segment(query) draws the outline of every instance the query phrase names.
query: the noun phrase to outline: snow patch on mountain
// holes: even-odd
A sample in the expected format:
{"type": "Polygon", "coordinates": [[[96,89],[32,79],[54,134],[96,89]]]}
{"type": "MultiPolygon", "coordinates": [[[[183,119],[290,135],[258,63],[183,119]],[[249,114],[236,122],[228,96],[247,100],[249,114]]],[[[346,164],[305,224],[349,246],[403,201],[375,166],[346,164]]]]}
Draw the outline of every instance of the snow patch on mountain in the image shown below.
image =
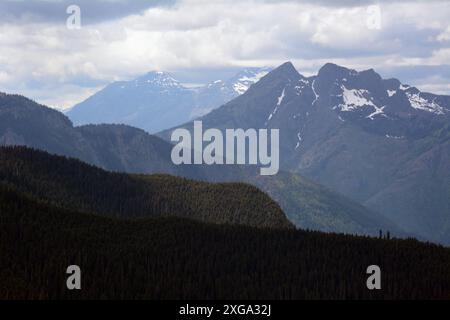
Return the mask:
{"type": "Polygon", "coordinates": [[[233,88],[237,94],[241,95],[247,91],[249,87],[250,86],[245,85],[242,83],[238,82],[233,85],[233,88]]]}
{"type": "Polygon", "coordinates": [[[297,135],[297,140],[298,138],[297,145],[296,143],[295,149],[298,149],[302,140],[301,132],[298,132],[297,135]]]}
{"type": "Polygon", "coordinates": [[[270,72],[270,69],[266,68],[262,68],[256,71],[248,69],[244,70],[234,82],[232,85],[234,91],[239,95],[241,95],[245,93],[250,87],[250,86],[259,81],[259,80],[270,72]]]}
{"type": "Polygon", "coordinates": [[[396,93],[396,90],[387,90],[388,96],[391,97],[396,93]]]}
{"type": "Polygon", "coordinates": [[[160,71],[150,72],[142,77],[135,80],[135,86],[139,87],[140,86],[153,86],[163,88],[177,88],[184,89],[180,82],[175,79],[167,73],[160,71]]]}
{"type": "Polygon", "coordinates": [[[258,72],[252,76],[244,76],[239,79],[240,82],[246,82],[255,83],[258,81],[263,77],[268,74],[269,71],[268,70],[264,70],[258,72]]]}
{"type": "Polygon", "coordinates": [[[362,89],[348,89],[343,85],[341,85],[343,102],[337,106],[341,109],[340,110],[345,112],[352,111],[360,107],[367,106],[371,106],[377,109],[377,107],[372,101],[368,90],[362,89]]]}
{"type": "Polygon", "coordinates": [[[301,78],[303,79],[301,79],[298,81],[304,84],[304,85],[308,85],[309,83],[309,81],[305,79],[301,78]]]}
{"type": "Polygon", "coordinates": [[[274,109],[269,115],[265,123],[266,127],[268,123],[277,112],[279,107],[282,103],[284,99],[285,95],[285,89],[287,88],[283,88],[281,95],[277,98],[277,103],[274,109]]]}
{"type": "Polygon", "coordinates": [[[294,86],[295,92],[298,97],[302,92],[302,91],[305,87],[309,87],[309,81],[305,79],[301,78],[303,79],[299,79],[298,84],[299,85],[294,86]]]}
{"type": "Polygon", "coordinates": [[[386,106],[379,107],[375,106],[374,107],[375,111],[371,113],[371,114],[366,117],[367,118],[372,119],[370,120],[374,120],[374,117],[378,115],[386,117],[386,116],[383,111],[386,106]]]}
{"type": "Polygon", "coordinates": [[[214,82],[208,84],[207,87],[210,88],[215,85],[217,85],[223,83],[223,81],[221,80],[217,80],[213,81],[214,82]]]}
{"type": "Polygon", "coordinates": [[[280,106],[285,96],[285,88],[284,88],[281,94],[278,98],[277,106],[280,106]]]}
{"type": "Polygon", "coordinates": [[[315,96],[315,99],[313,100],[312,105],[314,105],[318,99],[319,97],[319,96],[316,91],[314,86],[315,84],[315,79],[314,79],[311,86],[313,92],[315,96]]]}
{"type": "Polygon", "coordinates": [[[444,108],[437,103],[436,103],[434,98],[432,101],[430,101],[420,96],[420,92],[418,93],[405,92],[406,96],[407,96],[409,101],[412,108],[429,112],[434,113],[440,115],[444,114],[444,108]]]}
{"type": "Polygon", "coordinates": [[[395,139],[402,139],[405,137],[403,136],[394,136],[387,134],[385,136],[386,138],[395,139]]]}

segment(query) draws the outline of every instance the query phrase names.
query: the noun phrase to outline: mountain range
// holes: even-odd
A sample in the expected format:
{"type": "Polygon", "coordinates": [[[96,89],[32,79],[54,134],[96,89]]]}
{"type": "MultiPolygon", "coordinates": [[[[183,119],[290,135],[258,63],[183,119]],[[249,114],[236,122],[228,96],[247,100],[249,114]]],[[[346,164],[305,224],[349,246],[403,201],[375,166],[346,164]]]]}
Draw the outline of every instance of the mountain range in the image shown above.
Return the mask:
{"type": "MultiPolygon", "coordinates": [[[[252,166],[175,166],[169,157],[172,145],[142,130],[124,125],[88,125],[75,127],[65,115],[20,96],[0,94],[0,145],[24,145],[75,158],[108,170],[135,173],[164,173],[213,182],[245,182],[255,185],[276,200],[289,218],[297,227],[328,231],[374,235],[381,229],[448,244],[450,240],[450,97],[423,92],[396,79],[384,79],[372,69],[359,71],[328,63],[319,70],[317,75],[306,77],[300,74],[291,63],[287,62],[263,76],[255,84],[250,74],[236,78],[247,81],[244,89],[237,97],[199,118],[205,128],[280,129],[280,173],[273,177],[261,177],[252,166]]],[[[167,87],[180,89],[179,83],[173,79],[165,81],[167,87]]],[[[171,129],[157,133],[161,138],[169,140],[171,129]]],[[[218,88],[230,87],[234,80],[226,84],[219,82],[215,84],[218,88]]],[[[173,128],[183,127],[192,130],[192,121],[173,128]]]]}
{"type": "MultiPolygon", "coordinates": [[[[298,173],[360,203],[392,220],[407,231],[439,242],[450,243],[450,97],[421,92],[416,88],[402,83],[396,79],[384,79],[372,69],[360,72],[330,63],[324,65],[316,75],[308,77],[303,76],[288,62],[275,69],[252,86],[242,95],[200,118],[204,129],[215,128],[222,130],[229,128],[280,129],[280,161],[282,170],[298,173]]],[[[169,140],[172,129],[158,133],[162,137],[169,140]]],[[[180,126],[192,131],[193,122],[180,126]]]]}
{"type": "Polygon", "coordinates": [[[249,183],[261,189],[277,201],[290,220],[298,227],[325,231],[377,235],[380,229],[387,230],[396,235],[404,235],[401,229],[387,218],[337,193],[295,173],[284,171],[275,176],[261,177],[256,167],[242,166],[201,166],[189,165],[177,166],[172,163],[170,155],[172,148],[171,144],[142,130],[124,125],[90,125],[74,127],[71,122],[64,114],[36,103],[22,96],[0,94],[0,145],[22,145],[46,151],[50,153],[72,157],[107,170],[132,173],[144,173],[148,174],[163,173],[211,182],[242,182],[249,183]]]}
{"type": "Polygon", "coordinates": [[[158,71],[153,71],[133,80],[113,82],[86,100],[72,107],[67,113],[68,117],[77,125],[92,124],[125,124],[143,129],[150,133],[154,133],[183,123],[203,115],[242,94],[254,83],[269,72],[270,68],[248,68],[242,70],[233,77],[226,80],[217,80],[204,86],[191,88],[185,86],[166,72],[158,71]]]}

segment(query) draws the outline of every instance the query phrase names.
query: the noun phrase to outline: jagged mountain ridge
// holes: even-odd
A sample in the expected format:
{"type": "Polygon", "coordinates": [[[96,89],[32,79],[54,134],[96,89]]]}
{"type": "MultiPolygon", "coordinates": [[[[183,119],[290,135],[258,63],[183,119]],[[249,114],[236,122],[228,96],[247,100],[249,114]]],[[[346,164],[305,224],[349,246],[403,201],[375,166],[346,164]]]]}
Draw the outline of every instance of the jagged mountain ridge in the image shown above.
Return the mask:
{"type": "MultiPolygon", "coordinates": [[[[298,172],[373,209],[377,210],[409,231],[439,241],[450,242],[450,231],[447,220],[450,215],[448,192],[450,180],[450,150],[449,141],[450,97],[421,92],[416,88],[402,84],[396,79],[384,79],[372,69],[359,72],[332,64],[323,65],[316,76],[305,77],[298,73],[291,63],[285,63],[261,79],[244,94],[201,118],[204,129],[211,128],[225,129],[230,128],[274,128],[280,130],[280,161],[282,170],[298,172]],[[387,190],[396,190],[395,196],[387,190]]],[[[166,139],[170,138],[171,129],[159,134],[166,139]]],[[[192,131],[192,122],[182,126],[192,131]]]]}

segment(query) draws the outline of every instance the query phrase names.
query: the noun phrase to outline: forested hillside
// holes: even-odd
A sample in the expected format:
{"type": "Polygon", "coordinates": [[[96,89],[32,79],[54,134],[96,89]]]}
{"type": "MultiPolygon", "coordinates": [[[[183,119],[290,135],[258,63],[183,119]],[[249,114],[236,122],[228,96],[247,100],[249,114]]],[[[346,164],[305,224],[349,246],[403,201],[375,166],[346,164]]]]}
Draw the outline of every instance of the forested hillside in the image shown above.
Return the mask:
{"type": "Polygon", "coordinates": [[[205,222],[221,224],[240,224],[258,227],[275,228],[294,228],[277,204],[268,196],[255,187],[241,183],[226,183],[216,184],[201,182],[165,175],[140,176],[108,172],[74,159],[70,159],[23,147],[2,147],[0,151],[0,184],[27,194],[40,201],[44,201],[56,206],[72,210],[85,211],[103,215],[127,218],[162,216],[177,216],[196,219],[205,222]]]}
{"type": "Polygon", "coordinates": [[[360,299],[450,299],[450,250],[439,246],[421,243],[415,240],[396,240],[355,237],[306,231],[265,229],[232,225],[214,225],[173,217],[123,220],[76,212],[41,203],[0,185],[0,299],[250,299],[360,299]],[[382,290],[369,291],[366,286],[366,267],[373,264],[379,265],[382,271],[382,290]],[[66,290],[67,267],[74,264],[81,267],[81,290],[66,290]]]}
{"type": "Polygon", "coordinates": [[[212,182],[241,182],[253,185],[265,192],[278,203],[287,216],[297,227],[325,231],[359,234],[377,235],[379,229],[390,230],[393,234],[401,236],[405,234],[401,228],[378,212],[369,210],[365,207],[294,173],[284,171],[275,176],[262,177],[255,166],[213,165],[173,165],[171,158],[172,145],[155,136],[149,135],[143,130],[123,125],[90,125],[74,127],[66,115],[38,104],[22,96],[5,94],[0,93],[0,145],[22,145],[56,154],[75,158],[106,170],[140,174],[167,174],[185,177],[191,179],[212,182]]]}

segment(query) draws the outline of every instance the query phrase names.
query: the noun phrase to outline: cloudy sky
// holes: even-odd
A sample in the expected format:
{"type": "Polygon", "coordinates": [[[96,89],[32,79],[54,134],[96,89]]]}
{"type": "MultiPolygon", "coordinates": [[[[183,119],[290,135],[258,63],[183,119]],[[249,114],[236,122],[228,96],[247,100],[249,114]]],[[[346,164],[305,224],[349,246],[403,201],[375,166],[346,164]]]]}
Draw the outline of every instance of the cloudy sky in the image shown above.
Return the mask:
{"type": "Polygon", "coordinates": [[[427,91],[450,94],[450,1],[416,1],[412,0],[382,1],[330,0],[308,1],[242,0],[238,1],[176,0],[171,1],[143,0],[0,0],[0,91],[22,94],[53,107],[66,108],[82,100],[114,80],[130,79],[151,70],[168,71],[185,83],[203,83],[230,75],[241,67],[252,66],[275,66],[289,60],[305,75],[312,75],[326,62],[333,62],[360,70],[374,67],[383,77],[394,77],[427,91]],[[68,8],[73,3],[81,9],[81,29],[67,28],[68,8]]]}

